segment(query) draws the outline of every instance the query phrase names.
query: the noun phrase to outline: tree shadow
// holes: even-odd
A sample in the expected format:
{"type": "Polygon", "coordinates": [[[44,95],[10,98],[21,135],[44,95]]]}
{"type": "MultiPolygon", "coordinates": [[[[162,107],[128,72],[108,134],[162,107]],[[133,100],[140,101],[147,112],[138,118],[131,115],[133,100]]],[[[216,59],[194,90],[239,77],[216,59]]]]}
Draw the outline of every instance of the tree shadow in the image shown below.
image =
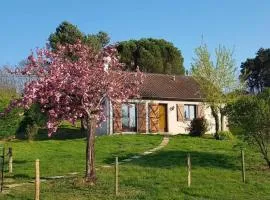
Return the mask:
{"type": "Polygon", "coordinates": [[[32,179],[33,177],[28,176],[30,175],[22,174],[11,174],[13,175],[9,174],[4,176],[6,177],[5,178],[21,179],[32,179]]]}
{"type": "Polygon", "coordinates": [[[186,166],[187,160],[187,155],[189,152],[191,159],[191,164],[193,168],[200,167],[210,167],[230,169],[237,169],[239,168],[234,161],[236,157],[226,155],[219,153],[202,152],[194,151],[188,151],[176,150],[172,151],[166,150],[168,151],[162,151],[151,154],[146,155],[142,157],[139,159],[135,159],[131,161],[131,163],[137,165],[145,167],[167,168],[182,167],[186,166]]]}
{"type": "Polygon", "coordinates": [[[62,140],[77,139],[84,138],[86,137],[86,133],[85,131],[81,131],[79,128],[61,127],[59,128],[58,128],[57,132],[53,134],[53,135],[49,137],[48,134],[47,129],[41,129],[39,130],[37,135],[34,138],[34,140],[38,141],[47,140],[62,140]]]}
{"type": "Polygon", "coordinates": [[[184,200],[199,200],[197,199],[202,200],[207,200],[211,199],[211,196],[206,195],[202,196],[201,194],[199,195],[191,193],[193,192],[182,191],[182,192],[184,195],[184,200]]]}
{"type": "Polygon", "coordinates": [[[110,156],[106,158],[101,162],[107,164],[111,164],[115,162],[116,155],[118,157],[118,161],[121,162],[126,159],[129,159],[133,157],[134,156],[139,155],[135,153],[124,154],[126,155],[120,155],[124,153],[121,151],[117,152],[115,152],[111,154],[110,155],[110,156]]]}
{"type": "Polygon", "coordinates": [[[13,164],[24,164],[28,162],[29,161],[23,160],[13,160],[13,164]]]}

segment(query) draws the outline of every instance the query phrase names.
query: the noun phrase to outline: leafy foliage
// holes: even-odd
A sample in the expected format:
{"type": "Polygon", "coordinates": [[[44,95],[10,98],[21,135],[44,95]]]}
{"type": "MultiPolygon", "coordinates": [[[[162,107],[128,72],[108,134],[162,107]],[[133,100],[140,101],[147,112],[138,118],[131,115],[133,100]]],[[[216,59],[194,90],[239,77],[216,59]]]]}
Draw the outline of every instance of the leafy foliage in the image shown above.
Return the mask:
{"type": "Polygon", "coordinates": [[[16,133],[18,128],[19,128],[20,123],[23,118],[22,113],[23,113],[23,109],[17,108],[13,110],[6,115],[0,118],[0,138],[3,138],[13,136],[11,137],[15,136],[16,133]]]}
{"type": "Polygon", "coordinates": [[[195,118],[191,121],[189,129],[190,129],[190,133],[188,133],[192,136],[197,136],[201,137],[202,136],[208,131],[209,125],[207,121],[204,117],[200,118],[195,118]]]}
{"type": "Polygon", "coordinates": [[[269,167],[270,167],[270,159],[268,155],[268,150],[270,146],[270,89],[267,89],[260,94],[256,96],[244,96],[238,99],[235,103],[228,105],[226,109],[229,116],[229,121],[231,125],[238,126],[242,132],[246,140],[253,144],[256,144],[263,156],[269,167]]]}
{"type": "Polygon", "coordinates": [[[104,47],[109,43],[110,39],[107,33],[101,31],[96,34],[90,34],[86,35],[79,30],[78,27],[66,21],[63,21],[56,29],[56,31],[49,36],[49,44],[52,49],[55,50],[57,49],[57,45],[74,44],[79,40],[90,47],[91,47],[96,50],[99,50],[104,47]]]}
{"type": "MultiPolygon", "coordinates": [[[[21,113],[23,113],[23,110],[21,109],[14,109],[14,110],[3,117],[0,118],[0,137],[3,137],[14,136],[18,127],[19,127],[19,124],[23,117],[22,117],[21,113]]],[[[18,96],[16,93],[16,90],[12,87],[2,84],[1,83],[0,90],[0,112],[4,111],[4,110],[8,105],[10,103],[11,99],[18,96]]]]}
{"type": "Polygon", "coordinates": [[[218,134],[219,139],[224,140],[232,140],[234,137],[232,133],[233,132],[227,131],[219,131],[218,134]]]}
{"type": "Polygon", "coordinates": [[[258,51],[255,58],[247,59],[246,61],[241,64],[241,73],[240,78],[247,83],[248,86],[251,92],[262,92],[265,87],[270,87],[270,49],[264,49],[262,48],[258,50],[258,51]]]}
{"type": "Polygon", "coordinates": [[[141,71],[146,72],[153,73],[176,74],[184,74],[185,70],[183,64],[183,58],[181,54],[181,51],[176,48],[173,44],[162,39],[146,38],[148,39],[132,40],[120,42],[117,48],[118,52],[119,52],[121,61],[126,64],[126,70],[131,71],[136,71],[137,66],[139,66],[141,71]]]}
{"type": "Polygon", "coordinates": [[[47,121],[47,118],[45,113],[41,112],[40,106],[37,104],[33,104],[30,108],[24,112],[24,117],[20,124],[16,134],[18,138],[22,138],[33,139],[36,134],[38,133],[38,129],[45,126],[47,121]]]}
{"type": "Polygon", "coordinates": [[[224,129],[223,125],[224,115],[223,109],[225,104],[231,102],[234,98],[234,91],[239,88],[239,84],[237,79],[236,72],[235,61],[233,57],[233,52],[223,46],[219,46],[215,51],[215,56],[216,60],[214,63],[212,60],[206,44],[204,44],[195,49],[195,54],[196,56],[192,65],[192,75],[199,84],[202,92],[204,96],[203,97],[208,105],[210,105],[213,117],[215,118],[216,132],[215,134],[218,139],[218,134],[217,134],[220,129],[220,123],[222,131],[224,129]]]}

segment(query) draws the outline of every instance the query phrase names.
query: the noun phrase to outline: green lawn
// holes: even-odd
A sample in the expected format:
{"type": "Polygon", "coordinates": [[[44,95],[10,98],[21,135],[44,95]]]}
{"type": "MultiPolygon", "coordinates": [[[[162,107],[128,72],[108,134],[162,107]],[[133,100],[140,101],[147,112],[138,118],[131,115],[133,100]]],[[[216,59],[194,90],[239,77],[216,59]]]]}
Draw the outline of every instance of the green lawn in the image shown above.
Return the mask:
{"type": "MultiPolygon", "coordinates": [[[[85,186],[80,182],[83,175],[84,165],[85,139],[59,140],[46,140],[31,142],[6,142],[5,146],[12,146],[14,150],[14,173],[13,177],[16,182],[24,182],[33,179],[34,171],[34,160],[39,157],[41,164],[41,176],[45,177],[53,175],[63,175],[74,171],[82,172],[77,176],[63,179],[53,180],[42,183],[41,188],[41,199],[73,200],[78,199],[165,199],[225,199],[270,199],[270,171],[263,166],[263,161],[258,153],[248,148],[246,152],[247,178],[247,184],[241,183],[241,173],[240,152],[237,141],[217,141],[213,139],[195,138],[184,136],[177,136],[171,137],[168,146],[158,152],[127,163],[120,166],[120,196],[116,198],[114,195],[114,168],[103,168],[99,166],[113,162],[114,156],[119,156],[121,160],[130,156],[135,155],[158,145],[161,142],[162,136],[140,135],[124,135],[120,136],[105,136],[97,138],[96,147],[96,153],[98,181],[96,186],[85,186]],[[191,188],[187,188],[187,182],[186,157],[187,153],[191,153],[192,167],[192,183],[191,188]]],[[[4,195],[0,195],[0,199],[33,199],[34,195],[34,184],[29,184],[22,187],[18,187],[12,188],[9,194],[4,195]]]]}

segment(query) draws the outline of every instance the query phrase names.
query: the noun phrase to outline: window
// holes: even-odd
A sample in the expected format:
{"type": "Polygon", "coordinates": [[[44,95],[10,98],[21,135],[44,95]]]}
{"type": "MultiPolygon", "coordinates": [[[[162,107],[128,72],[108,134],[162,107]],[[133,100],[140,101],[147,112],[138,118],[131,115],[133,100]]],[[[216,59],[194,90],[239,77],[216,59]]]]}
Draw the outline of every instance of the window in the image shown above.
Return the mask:
{"type": "Polygon", "coordinates": [[[137,116],[136,109],[136,105],[134,104],[122,104],[122,130],[125,131],[136,132],[137,130],[137,119],[136,121],[137,116]]]}
{"type": "Polygon", "coordinates": [[[184,112],[185,120],[194,120],[192,119],[196,118],[196,105],[184,105],[184,112]]]}

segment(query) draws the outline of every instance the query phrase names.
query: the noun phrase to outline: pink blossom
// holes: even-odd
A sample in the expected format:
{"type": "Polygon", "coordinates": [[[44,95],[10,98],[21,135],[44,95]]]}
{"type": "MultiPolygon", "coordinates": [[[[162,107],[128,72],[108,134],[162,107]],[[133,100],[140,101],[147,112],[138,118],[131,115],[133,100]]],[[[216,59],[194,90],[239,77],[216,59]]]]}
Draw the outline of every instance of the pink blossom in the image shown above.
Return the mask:
{"type": "Polygon", "coordinates": [[[131,97],[137,97],[139,88],[143,78],[142,73],[138,70],[134,73],[130,73],[123,71],[123,64],[119,62],[117,51],[114,46],[108,46],[98,52],[93,51],[91,48],[79,42],[73,45],[58,46],[58,51],[54,52],[47,48],[42,49],[38,49],[28,57],[28,64],[22,69],[16,69],[15,74],[28,74],[38,79],[25,85],[23,98],[12,101],[7,111],[16,106],[21,106],[27,109],[34,103],[39,103],[42,111],[48,113],[48,121],[47,126],[49,135],[56,131],[60,121],[67,120],[73,123],[80,117],[89,117],[93,114],[97,116],[99,122],[103,121],[105,118],[101,104],[104,98],[108,98],[114,103],[124,101],[131,97]],[[76,59],[71,59],[65,55],[73,54],[76,59]],[[106,70],[103,69],[106,65],[106,70]]]}

